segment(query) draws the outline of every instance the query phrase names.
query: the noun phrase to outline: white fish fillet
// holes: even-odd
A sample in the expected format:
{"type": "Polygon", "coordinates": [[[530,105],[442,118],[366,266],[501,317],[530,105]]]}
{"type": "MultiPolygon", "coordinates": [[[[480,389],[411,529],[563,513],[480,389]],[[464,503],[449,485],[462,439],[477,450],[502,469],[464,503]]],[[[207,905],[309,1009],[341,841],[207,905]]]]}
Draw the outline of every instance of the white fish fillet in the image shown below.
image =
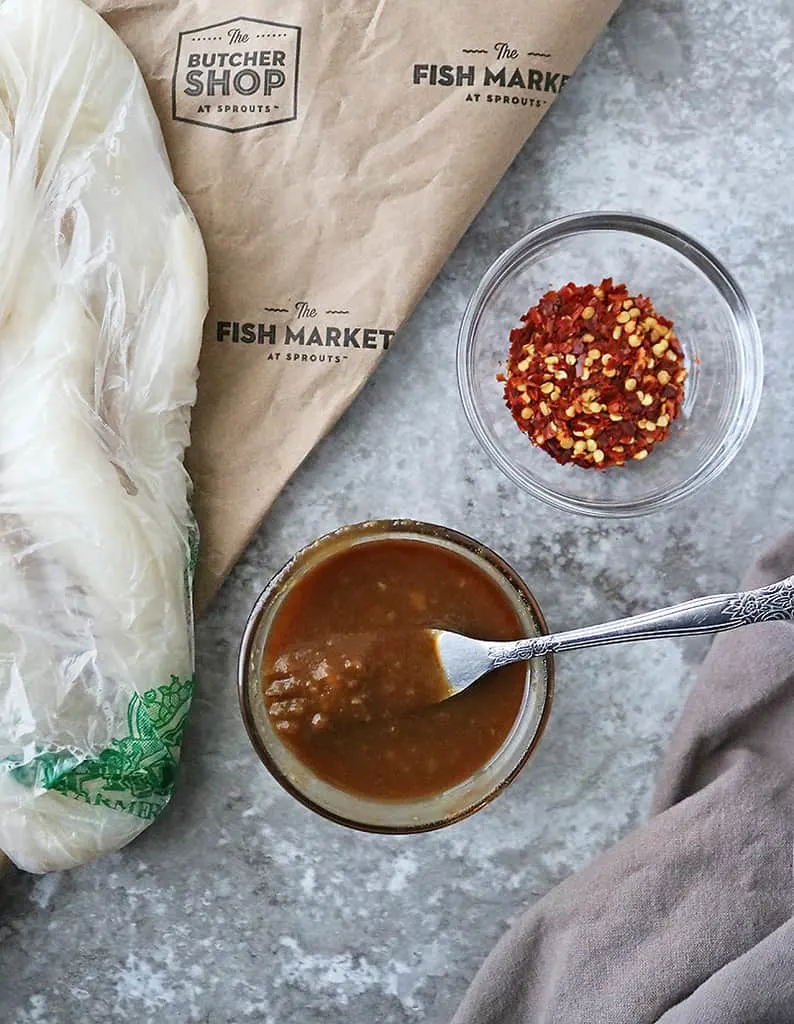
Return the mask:
{"type": "Polygon", "coordinates": [[[117,849],[144,829],[167,801],[192,685],[193,657],[188,564],[192,525],[183,457],[195,391],[202,322],[207,308],[207,262],[198,228],[174,184],[157,122],[140,73],[127,49],[102,20],[78,0],[0,0],[0,848],[23,869],[40,872],[70,867],[117,849]]]}

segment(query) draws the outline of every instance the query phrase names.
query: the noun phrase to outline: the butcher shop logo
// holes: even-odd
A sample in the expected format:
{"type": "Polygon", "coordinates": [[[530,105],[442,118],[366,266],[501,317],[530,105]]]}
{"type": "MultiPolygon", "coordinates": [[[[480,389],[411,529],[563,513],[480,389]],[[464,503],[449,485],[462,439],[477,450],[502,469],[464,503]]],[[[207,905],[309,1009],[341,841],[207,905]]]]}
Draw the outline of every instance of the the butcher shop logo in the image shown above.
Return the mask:
{"type": "Polygon", "coordinates": [[[173,116],[175,120],[230,132],[242,132],[295,120],[298,113],[298,86],[301,28],[242,16],[218,24],[180,33],[173,79],[173,116]]]}

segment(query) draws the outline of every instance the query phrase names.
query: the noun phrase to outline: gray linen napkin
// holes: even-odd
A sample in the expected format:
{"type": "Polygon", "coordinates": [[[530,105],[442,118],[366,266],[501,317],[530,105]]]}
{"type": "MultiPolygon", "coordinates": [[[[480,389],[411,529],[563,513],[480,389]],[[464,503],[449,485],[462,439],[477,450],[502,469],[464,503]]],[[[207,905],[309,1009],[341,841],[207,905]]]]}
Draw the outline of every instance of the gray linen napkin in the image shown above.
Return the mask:
{"type": "MultiPolygon", "coordinates": [[[[793,841],[794,837],[794,623],[771,622],[720,635],[714,642],[670,746],[655,795],[651,820],[602,856],[584,872],[565,881],[533,906],[499,943],[477,975],[452,1024],[792,1024],[794,1017],[793,841]]],[[[787,537],[759,561],[746,582],[752,588],[794,573],[794,536],[787,537]]]]}

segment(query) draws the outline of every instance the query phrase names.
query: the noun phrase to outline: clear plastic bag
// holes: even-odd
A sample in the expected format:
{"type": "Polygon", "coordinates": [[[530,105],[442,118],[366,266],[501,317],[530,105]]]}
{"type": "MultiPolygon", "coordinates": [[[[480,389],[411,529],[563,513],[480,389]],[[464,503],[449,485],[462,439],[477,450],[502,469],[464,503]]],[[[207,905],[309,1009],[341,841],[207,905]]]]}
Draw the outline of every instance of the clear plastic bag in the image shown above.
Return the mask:
{"type": "Polygon", "coordinates": [[[193,688],[191,585],[196,536],[189,504],[189,481],[183,465],[207,295],[206,259],[200,233],[175,185],[147,91],[131,54],[100,17],[77,0],[0,0],[0,848],[23,869],[40,872],[73,866],[123,846],[151,823],[171,796],[184,723],[193,688]]]}

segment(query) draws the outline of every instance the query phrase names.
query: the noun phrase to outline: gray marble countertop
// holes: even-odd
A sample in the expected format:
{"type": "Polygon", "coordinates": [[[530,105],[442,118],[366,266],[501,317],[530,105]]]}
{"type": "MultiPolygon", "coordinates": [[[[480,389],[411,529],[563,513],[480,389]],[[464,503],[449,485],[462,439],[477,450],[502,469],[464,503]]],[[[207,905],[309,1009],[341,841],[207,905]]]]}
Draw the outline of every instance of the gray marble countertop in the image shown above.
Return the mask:
{"type": "Polygon", "coordinates": [[[482,959],[518,913],[645,818],[660,758],[705,647],[701,641],[667,641],[559,659],[555,710],[537,756],[508,792],[471,820],[428,836],[386,839],[349,832],[317,818],[284,794],[259,765],[240,725],[234,682],[236,647],[249,606],[269,575],[299,546],[337,525],[374,517],[407,516],[444,523],[475,535],[504,554],[528,579],[554,628],[619,615],[735,586],[751,554],[791,522],[794,492],[790,461],[794,394],[791,301],[794,254],[794,15],[790,0],[627,0],[463,240],[369,386],[284,492],[198,632],[199,682],[177,795],[165,817],[125,852],[71,873],[40,878],[12,875],[0,883],[0,1019],[4,1024],[193,1021],[209,1024],[402,1024],[447,1021],[482,959]],[[457,327],[467,296],[491,259],[533,225],[579,209],[619,207],[669,220],[702,240],[734,270],[759,318],[766,352],[766,388],[759,419],[743,452],[722,478],[688,503],[646,519],[607,524],[547,511],[500,476],[472,438],[457,400],[453,356],[457,327]],[[457,467],[458,475],[438,473],[440,463],[457,467]]]}

